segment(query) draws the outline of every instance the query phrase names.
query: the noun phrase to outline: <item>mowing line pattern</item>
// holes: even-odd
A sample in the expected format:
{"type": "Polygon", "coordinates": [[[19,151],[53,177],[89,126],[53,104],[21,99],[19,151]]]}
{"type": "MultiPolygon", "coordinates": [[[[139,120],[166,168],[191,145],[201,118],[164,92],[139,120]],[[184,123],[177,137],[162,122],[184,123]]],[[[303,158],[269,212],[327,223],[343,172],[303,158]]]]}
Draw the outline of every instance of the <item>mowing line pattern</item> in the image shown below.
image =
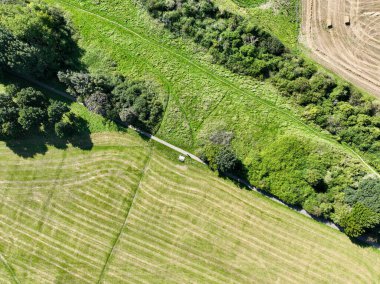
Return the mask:
{"type": "Polygon", "coordinates": [[[115,248],[116,247],[123,232],[127,224],[129,214],[132,208],[138,192],[140,185],[150,161],[153,149],[151,146],[150,149],[149,155],[143,169],[140,179],[136,188],[133,194],[133,197],[130,205],[126,213],[126,215],[123,224],[120,229],[109,253],[107,256],[106,261],[102,269],[99,279],[96,283],[102,283],[103,278],[104,276],[104,272],[106,271],[110,258],[111,258],[115,248]]]}
{"type": "MultiPolygon", "coordinates": [[[[23,159],[11,152],[4,144],[0,144],[0,172],[2,194],[0,198],[0,252],[12,268],[20,283],[223,283],[272,282],[301,283],[306,281],[312,283],[375,283],[380,281],[380,272],[376,269],[380,264],[379,253],[370,248],[363,248],[353,245],[346,236],[294,212],[255,193],[236,188],[232,183],[221,179],[201,165],[188,163],[179,164],[174,153],[153,148],[155,144],[127,134],[100,133],[92,136],[94,147],[91,151],[83,151],[70,147],[66,150],[51,149],[44,155],[39,155],[32,159],[23,159]],[[62,173],[57,175],[58,167],[62,173]]],[[[11,275],[5,271],[0,274],[0,283],[8,282],[11,275]]]]}
{"type": "Polygon", "coordinates": [[[110,263],[107,275],[104,279],[106,283],[117,283],[125,281],[132,283],[149,283],[150,281],[162,283],[195,282],[212,283],[245,283],[249,282],[270,283],[274,281],[297,283],[308,281],[315,283],[322,283],[326,281],[357,283],[371,282],[376,273],[359,260],[354,261],[354,272],[351,264],[346,263],[347,259],[355,258],[356,251],[347,251],[344,244],[347,239],[342,235],[324,227],[311,228],[309,223],[300,216],[301,223],[292,219],[291,213],[279,218],[283,213],[281,207],[273,211],[264,205],[266,201],[256,199],[250,203],[241,201],[250,193],[233,190],[230,185],[204,175],[202,171],[192,170],[190,176],[187,170],[179,168],[174,162],[169,162],[155,153],[140,187],[139,196],[129,217],[129,222],[120,240],[119,249],[110,263]],[[319,240],[324,246],[317,245],[314,240],[319,240]],[[341,237],[346,240],[340,244],[341,237]],[[125,271],[119,267],[128,267],[125,271]]]}

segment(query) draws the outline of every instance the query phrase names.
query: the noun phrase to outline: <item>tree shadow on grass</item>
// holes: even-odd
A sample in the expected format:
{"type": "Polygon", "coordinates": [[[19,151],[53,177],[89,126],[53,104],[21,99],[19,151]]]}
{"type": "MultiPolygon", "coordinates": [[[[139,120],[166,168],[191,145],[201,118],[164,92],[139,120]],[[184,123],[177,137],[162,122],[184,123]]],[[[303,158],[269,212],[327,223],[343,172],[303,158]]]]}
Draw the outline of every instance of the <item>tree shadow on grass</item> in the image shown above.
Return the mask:
{"type": "Polygon", "coordinates": [[[69,144],[76,148],[83,150],[91,150],[93,146],[87,121],[81,118],[77,118],[76,124],[78,128],[78,134],[74,136],[66,138],[60,138],[55,135],[53,129],[43,133],[21,137],[17,139],[11,139],[5,140],[6,146],[10,149],[17,155],[24,158],[32,158],[39,154],[44,155],[48,150],[48,145],[62,150],[67,149],[69,144]]]}
{"type": "Polygon", "coordinates": [[[363,236],[356,238],[352,238],[350,237],[351,242],[363,248],[367,248],[370,247],[378,249],[380,249],[380,244],[378,241],[367,238],[369,236],[363,236]]]}

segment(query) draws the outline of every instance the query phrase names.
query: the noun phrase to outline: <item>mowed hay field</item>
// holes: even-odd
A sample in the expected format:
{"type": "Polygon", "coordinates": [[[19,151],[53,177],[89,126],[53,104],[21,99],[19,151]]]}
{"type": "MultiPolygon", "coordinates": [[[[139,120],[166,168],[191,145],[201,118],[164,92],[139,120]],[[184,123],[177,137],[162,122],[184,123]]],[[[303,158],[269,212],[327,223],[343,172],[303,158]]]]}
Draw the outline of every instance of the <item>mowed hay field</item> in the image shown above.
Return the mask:
{"type": "Polygon", "coordinates": [[[376,0],[302,0],[303,5],[302,18],[302,38],[307,47],[309,47],[316,60],[328,68],[375,95],[380,97],[380,25],[380,1],[376,0]],[[328,29],[327,24],[331,20],[332,27],[328,29]],[[344,23],[347,17],[351,23],[348,24],[344,23]]]}
{"type": "MultiPolygon", "coordinates": [[[[81,150],[70,146],[66,149],[49,148],[44,155],[38,154],[31,158],[22,158],[7,147],[4,143],[0,143],[0,182],[1,192],[0,215],[0,283],[274,283],[378,283],[380,279],[380,255],[374,248],[363,248],[352,243],[345,235],[305,217],[253,192],[240,189],[233,184],[218,177],[207,169],[190,161],[180,164],[176,159],[178,154],[142,139],[133,133],[103,132],[90,135],[93,145],[92,150],[81,150]]],[[[31,140],[24,142],[32,146],[36,141],[31,140]]]]}

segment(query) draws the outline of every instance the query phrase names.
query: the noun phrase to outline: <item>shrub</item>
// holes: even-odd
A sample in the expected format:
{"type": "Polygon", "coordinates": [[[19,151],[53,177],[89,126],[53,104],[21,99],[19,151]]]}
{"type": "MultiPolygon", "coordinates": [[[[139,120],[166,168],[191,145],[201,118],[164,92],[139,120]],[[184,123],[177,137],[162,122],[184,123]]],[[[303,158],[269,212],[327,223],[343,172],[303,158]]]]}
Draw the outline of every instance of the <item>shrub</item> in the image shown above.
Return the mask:
{"type": "Polygon", "coordinates": [[[155,131],[161,120],[163,112],[163,106],[161,102],[159,94],[154,91],[152,86],[145,82],[137,81],[131,81],[122,76],[112,76],[94,75],[86,73],[79,73],[70,71],[65,73],[61,72],[58,75],[59,80],[65,84],[69,93],[77,97],[84,102],[88,109],[111,120],[118,120],[144,129],[153,132],[155,131]]]}
{"type": "Polygon", "coordinates": [[[357,189],[350,187],[345,190],[345,198],[346,202],[352,206],[357,203],[360,203],[377,213],[380,213],[380,179],[374,178],[366,178],[361,181],[357,189]]]}
{"type": "Polygon", "coordinates": [[[58,101],[51,100],[47,110],[49,123],[52,125],[62,120],[63,115],[69,111],[69,107],[65,103],[58,101]]]}
{"type": "Polygon", "coordinates": [[[363,234],[368,229],[374,228],[380,221],[380,215],[367,207],[361,203],[356,203],[352,209],[347,215],[343,217],[340,224],[344,227],[344,230],[347,235],[351,237],[357,237],[363,234]]]}
{"type": "Polygon", "coordinates": [[[238,159],[235,153],[230,147],[224,146],[219,151],[216,157],[216,163],[218,171],[222,173],[232,173],[237,169],[238,165],[238,159]]]}

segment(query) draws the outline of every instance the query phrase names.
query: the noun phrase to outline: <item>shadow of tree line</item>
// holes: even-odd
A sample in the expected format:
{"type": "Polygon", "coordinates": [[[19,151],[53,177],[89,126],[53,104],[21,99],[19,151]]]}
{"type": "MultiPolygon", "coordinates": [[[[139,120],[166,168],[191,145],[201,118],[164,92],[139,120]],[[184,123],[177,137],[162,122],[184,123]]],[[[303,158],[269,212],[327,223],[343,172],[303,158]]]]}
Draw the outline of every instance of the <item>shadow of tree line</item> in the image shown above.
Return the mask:
{"type": "Polygon", "coordinates": [[[48,146],[54,147],[58,149],[64,150],[68,148],[70,143],[74,147],[83,150],[91,150],[93,147],[93,143],[91,139],[89,127],[87,121],[82,118],[78,117],[77,121],[79,128],[78,134],[71,137],[63,138],[56,136],[52,130],[18,138],[9,139],[5,139],[4,141],[7,147],[11,150],[17,155],[24,158],[32,158],[38,154],[44,155],[48,150],[48,146]]]}

